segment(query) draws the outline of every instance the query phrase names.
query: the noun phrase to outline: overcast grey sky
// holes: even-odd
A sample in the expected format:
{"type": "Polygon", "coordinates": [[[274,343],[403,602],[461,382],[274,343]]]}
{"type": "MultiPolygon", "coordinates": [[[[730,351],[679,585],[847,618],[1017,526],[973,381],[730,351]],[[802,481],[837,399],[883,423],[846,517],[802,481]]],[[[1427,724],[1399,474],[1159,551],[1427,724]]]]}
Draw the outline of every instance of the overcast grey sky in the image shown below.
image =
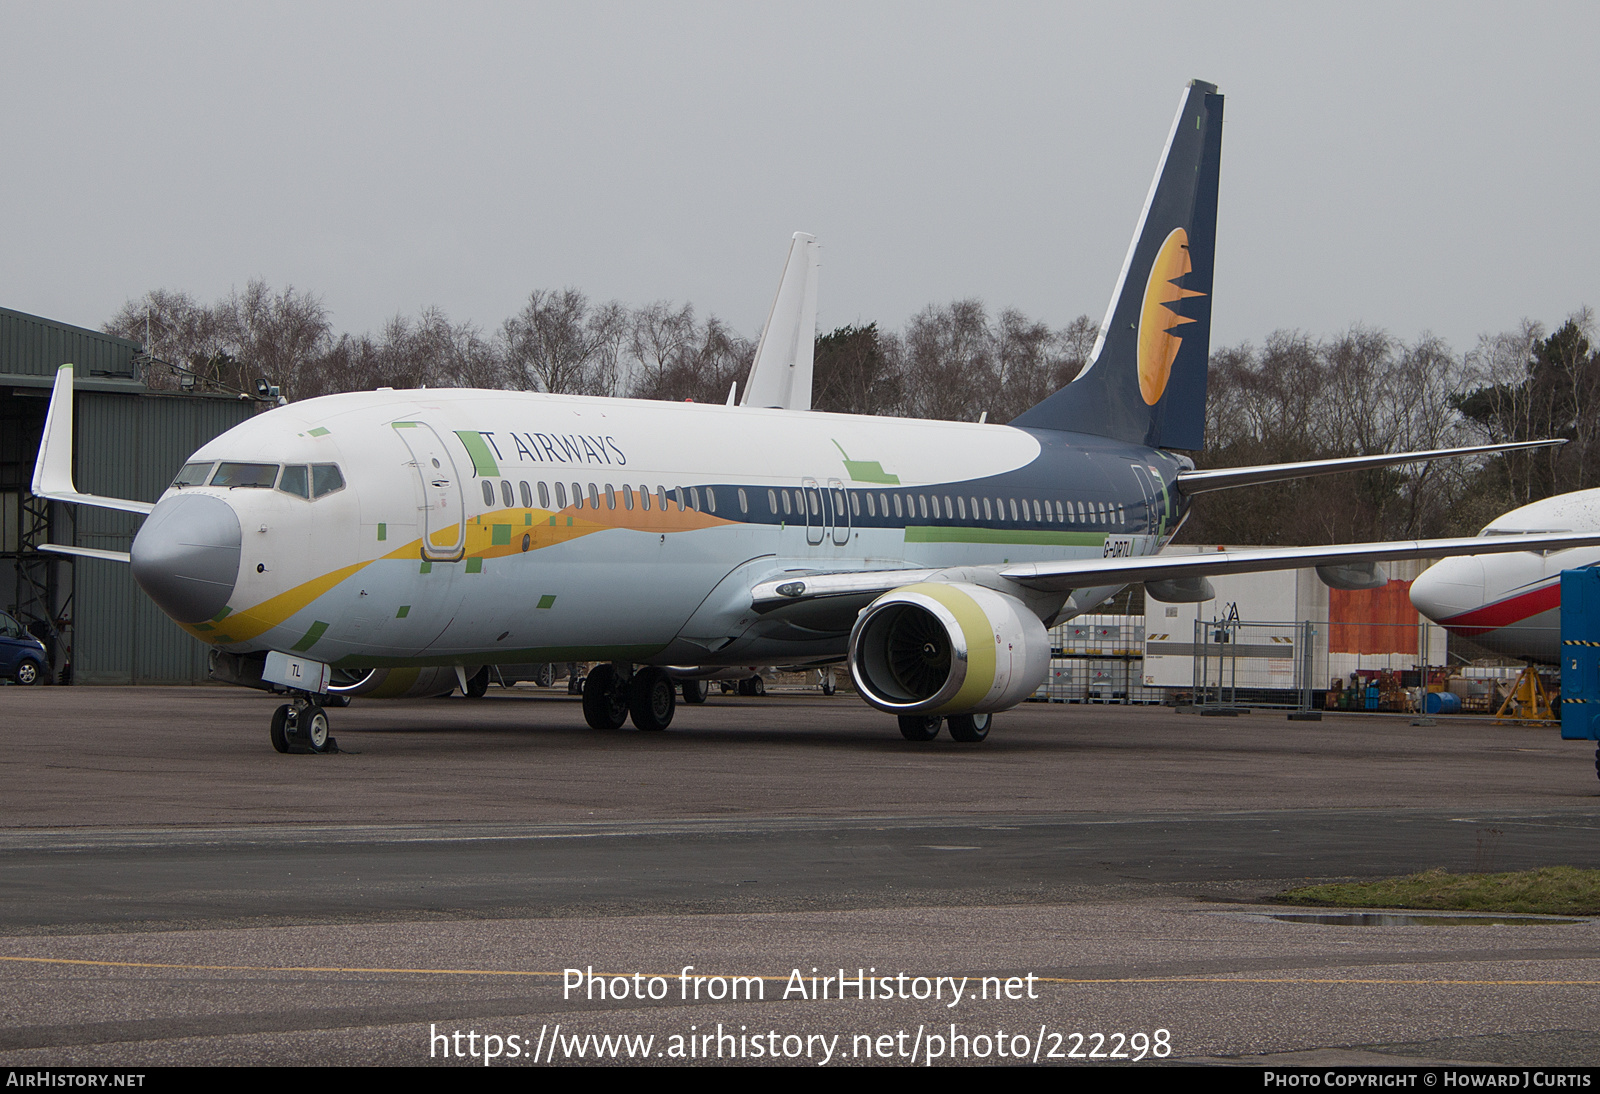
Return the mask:
{"type": "Polygon", "coordinates": [[[128,299],[160,286],[212,300],[254,278],[318,292],[340,330],[362,331],[430,304],[493,328],[535,289],[575,286],[597,299],[688,301],[754,336],[765,318],[791,232],[814,231],[822,241],[821,328],[873,320],[895,329],[926,304],[974,296],[1057,324],[1103,311],[1182,87],[1192,76],[1216,82],[1226,97],[1213,345],[1259,339],[1280,326],[1327,336],[1359,321],[1410,339],[1429,329],[1465,350],[1479,334],[1600,304],[1600,219],[1597,214],[1600,5],[1590,4],[767,4],[48,4],[0,2],[5,47],[0,305],[97,328],[128,299]]]}

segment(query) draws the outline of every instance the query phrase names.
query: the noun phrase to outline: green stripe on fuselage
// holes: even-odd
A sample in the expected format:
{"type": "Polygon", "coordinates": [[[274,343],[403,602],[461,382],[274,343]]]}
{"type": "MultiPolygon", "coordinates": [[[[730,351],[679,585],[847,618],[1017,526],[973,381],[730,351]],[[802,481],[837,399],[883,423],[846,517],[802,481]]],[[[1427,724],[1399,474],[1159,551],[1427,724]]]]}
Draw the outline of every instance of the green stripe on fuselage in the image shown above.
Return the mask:
{"type": "Polygon", "coordinates": [[[472,458],[476,473],[483,477],[497,477],[501,473],[490,449],[479,432],[470,430],[455,430],[456,434],[472,458]]]}

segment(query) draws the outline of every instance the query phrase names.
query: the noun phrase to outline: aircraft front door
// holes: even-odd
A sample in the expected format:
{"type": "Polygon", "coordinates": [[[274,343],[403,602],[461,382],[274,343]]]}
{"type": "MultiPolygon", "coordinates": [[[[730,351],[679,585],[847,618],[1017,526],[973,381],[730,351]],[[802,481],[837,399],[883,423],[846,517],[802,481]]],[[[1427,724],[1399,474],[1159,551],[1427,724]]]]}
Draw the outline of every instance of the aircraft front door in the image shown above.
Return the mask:
{"type": "Polygon", "coordinates": [[[398,421],[391,424],[407,446],[420,479],[423,497],[423,533],[421,553],[423,558],[438,561],[458,561],[465,555],[464,508],[461,486],[452,457],[439,434],[426,423],[414,421],[398,421]]]}

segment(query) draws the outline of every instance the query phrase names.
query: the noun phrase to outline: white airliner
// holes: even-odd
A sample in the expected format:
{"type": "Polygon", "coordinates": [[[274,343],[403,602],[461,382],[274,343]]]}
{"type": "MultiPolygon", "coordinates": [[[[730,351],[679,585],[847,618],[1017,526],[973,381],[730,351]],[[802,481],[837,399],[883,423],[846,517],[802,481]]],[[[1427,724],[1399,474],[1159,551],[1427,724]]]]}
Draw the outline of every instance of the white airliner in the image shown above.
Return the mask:
{"type": "MultiPolygon", "coordinates": [[[[983,740],[991,716],[1034,693],[1049,667],[1048,624],[1094,607],[1128,583],[1141,581],[1157,600],[1209,599],[1208,574],[1318,565],[1328,582],[1356,587],[1381,581],[1376,562],[1484,550],[1481,538],[1158,556],[1198,492],[1492,448],[1201,471],[1173,450],[1202,447],[1222,108],[1215,86],[1195,81],[1184,92],[1088,367],[1075,381],[1007,425],[863,417],[809,411],[817,268],[815,240],[798,234],[741,405],[705,405],[483,390],[382,390],[318,398],[268,411],[201,446],[156,504],[81,495],[71,482],[71,367],[59,372],[32,487],[40,497],[149,513],[128,554],[58,546],[57,550],[130,561],[137,583],[186,631],[214,647],[217,677],[294,695],[272,718],[272,742],[281,751],[325,748],[330,693],[384,697],[436,694],[489,663],[591,661],[582,708],[595,728],[665,729],[675,713],[671,668],[848,663],[859,693],[915,740],[930,740],[944,724],[958,741],[983,740]]],[[[1600,543],[1591,535],[1506,538],[1506,551],[1600,543]]]]}
{"type": "MultiPolygon", "coordinates": [[[[1504,655],[1547,664],[1560,663],[1560,571],[1600,565],[1600,550],[1581,548],[1557,552],[1534,551],[1448,558],[1428,568],[1414,582],[1409,593],[1416,609],[1448,630],[1504,655]]],[[[1532,532],[1600,531],[1600,489],[1588,489],[1543,499],[1499,516],[1480,532],[1481,537],[1519,536],[1532,532]]]]}

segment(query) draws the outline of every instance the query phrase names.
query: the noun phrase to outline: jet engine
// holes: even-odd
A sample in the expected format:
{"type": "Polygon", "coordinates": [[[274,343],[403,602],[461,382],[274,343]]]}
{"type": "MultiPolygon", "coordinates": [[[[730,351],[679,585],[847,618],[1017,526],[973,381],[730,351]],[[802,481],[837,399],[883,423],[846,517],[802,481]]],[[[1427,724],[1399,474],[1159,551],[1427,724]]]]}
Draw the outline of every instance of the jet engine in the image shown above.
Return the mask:
{"type": "Polygon", "coordinates": [[[1038,617],[1018,599],[971,583],[929,583],[913,584],[882,595],[861,612],[850,635],[849,666],[858,692],[873,706],[888,713],[941,715],[996,712],[1020,703],[1036,690],[1048,670],[1051,648],[1047,632],[1038,617]]]}

